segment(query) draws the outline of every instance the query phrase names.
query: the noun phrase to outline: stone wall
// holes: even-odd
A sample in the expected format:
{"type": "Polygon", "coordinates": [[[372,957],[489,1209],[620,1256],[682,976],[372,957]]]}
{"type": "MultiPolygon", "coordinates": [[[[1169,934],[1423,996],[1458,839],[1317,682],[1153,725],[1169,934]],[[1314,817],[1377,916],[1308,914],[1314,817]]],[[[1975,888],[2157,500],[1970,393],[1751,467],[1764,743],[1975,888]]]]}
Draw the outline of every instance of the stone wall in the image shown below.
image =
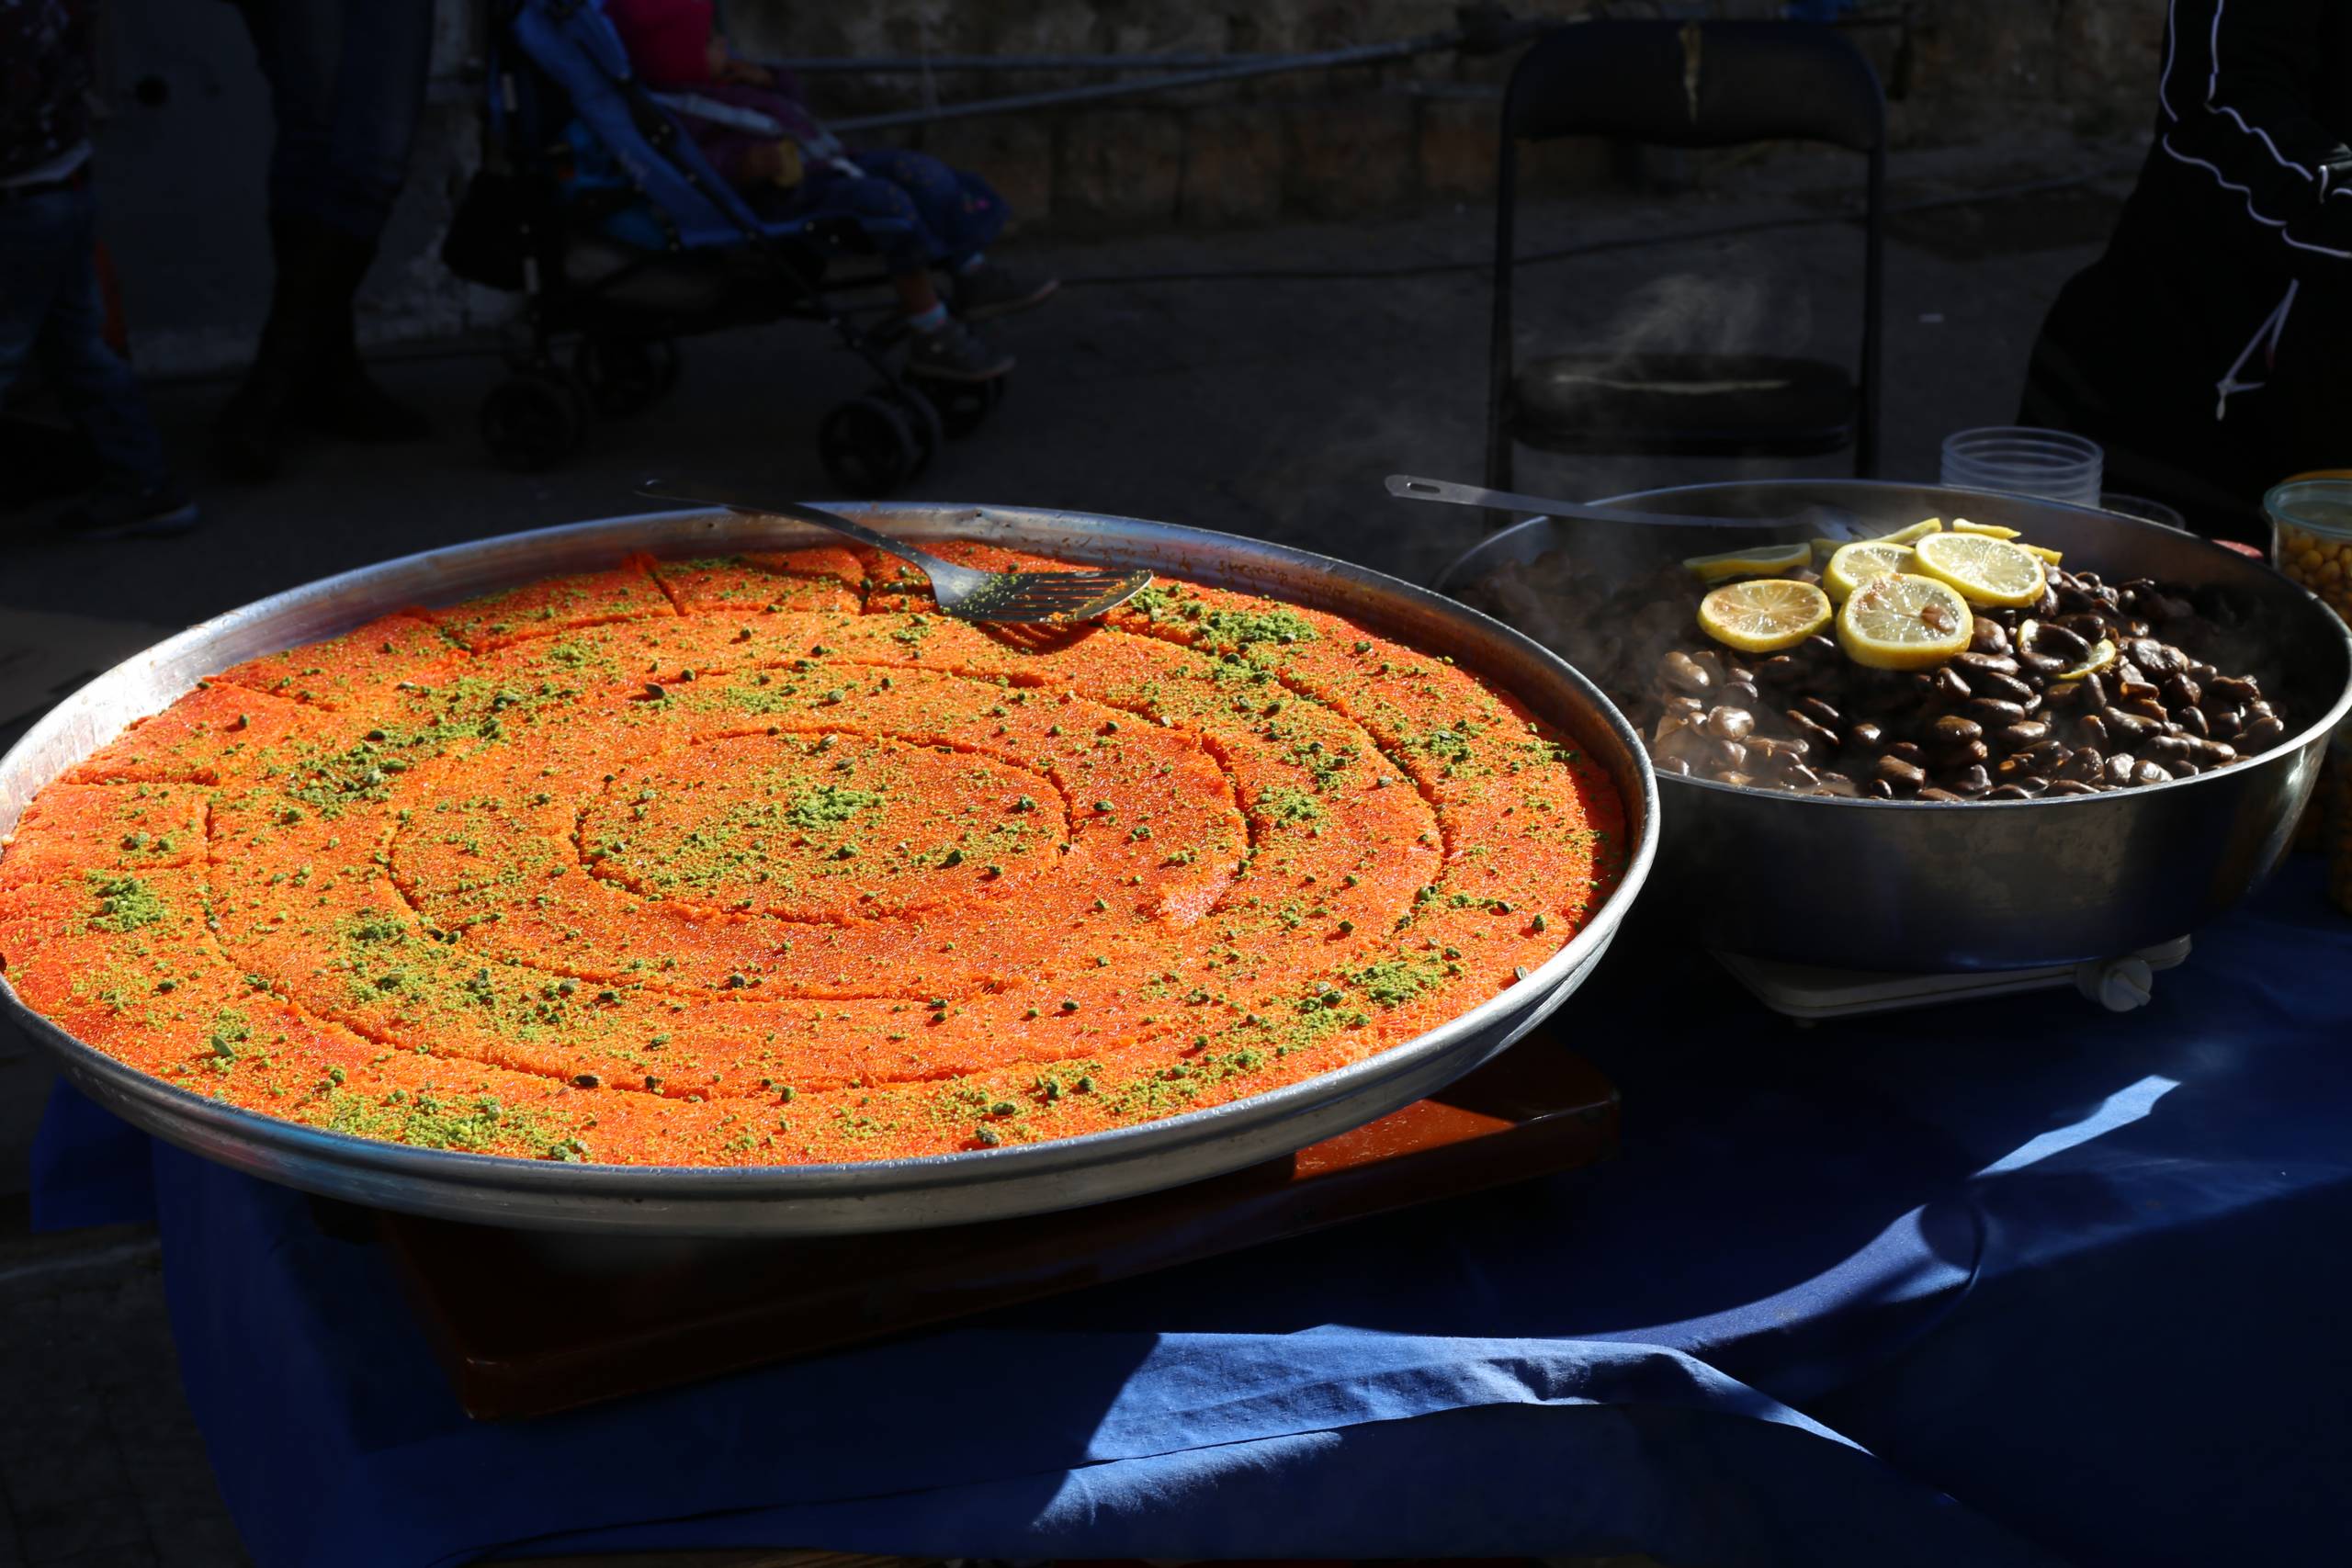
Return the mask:
{"type": "Polygon", "coordinates": [[[2086,135],[2108,135],[2148,126],[2154,119],[2166,7],[2157,0],[1923,0],[1916,5],[1910,101],[1895,106],[1894,122],[1898,142],[1920,145],[1970,140],[2008,128],[2061,129],[2086,135]]]}
{"type": "MultiPolygon", "coordinates": [[[[1491,190],[1498,99],[1515,52],[1482,58],[1443,51],[1383,65],[1287,74],[1101,105],[937,123],[888,135],[989,175],[1033,231],[1096,231],[1141,226],[1211,227],[1370,214],[1481,198],[1491,190]]],[[[2113,133],[2147,118],[2158,63],[2164,8],[2149,0],[1864,0],[1851,11],[1852,35],[1900,96],[1890,109],[1897,146],[1936,145],[2021,128],[2113,133]]],[[[1169,6],[1133,0],[886,0],[855,7],[815,7],[787,0],[731,0],[729,26],[746,53],[831,58],[912,55],[1314,51],[1442,32],[1455,24],[1452,0],[1278,0],[1266,6],[1169,6]]],[[[931,74],[815,75],[808,85],[825,112],[841,118],[1100,81],[1100,74],[938,73],[931,74]]],[[[1521,0],[1516,17],[1571,20],[1589,15],[1773,15],[1783,8],[1770,0],[1629,4],[1600,0],[1521,0]]],[[[1527,163],[1528,190],[1575,190],[1607,183],[1622,163],[1589,146],[1544,149],[1527,163]]]]}
{"type": "MultiPolygon", "coordinates": [[[[994,179],[1032,232],[1081,233],[1333,220],[1484,201],[1491,191],[1496,114],[1514,53],[1476,58],[1444,51],[1374,67],[1307,72],[1077,107],[944,121],[897,135],[994,179]]],[[[120,270],[141,364],[153,371],[201,370],[233,364],[247,352],[268,290],[261,188],[270,134],[266,93],[232,7],[187,0],[113,0],[104,86],[114,111],[100,131],[103,231],[120,270]]],[[[1861,0],[1855,37],[1905,96],[1891,109],[1898,146],[1949,144],[2023,127],[2109,134],[2147,121],[2164,22],[2158,0],[1861,0]]],[[[801,0],[725,0],[731,30],[748,53],[829,58],[925,53],[1272,52],[1327,49],[1427,35],[1454,26],[1453,0],[872,0],[826,6],[801,0]]],[[[437,263],[438,240],[475,155],[482,0],[441,0],[431,104],[408,187],[363,300],[362,333],[373,343],[481,330],[512,308],[507,298],[456,283],[437,263]]],[[[1103,80],[1098,73],[937,73],[923,76],[825,73],[809,81],[821,110],[839,118],[1103,80]]],[[[1774,15],[1779,0],[1514,0],[1518,16],[1567,21],[1591,14],[1774,15]]],[[[1525,190],[1593,190],[1623,176],[1627,161],[1589,142],[1537,148],[1523,163],[1525,190]]],[[[1702,185],[1744,160],[1692,160],[1678,176],[1702,185]]]]}
{"type": "MultiPolygon", "coordinates": [[[[1091,233],[1141,227],[1229,228],[1292,218],[1338,219],[1478,197],[1492,188],[1495,118],[1509,57],[1471,58],[1446,49],[1380,65],[1301,72],[1100,104],[941,122],[889,136],[988,174],[1032,230],[1091,233]]],[[[773,56],[1159,52],[1267,53],[1329,50],[1447,32],[1456,22],[1452,0],[1283,0],[1258,6],[1163,6],[1141,0],[1050,0],[1045,4],[888,0],[861,7],[827,9],[765,0],[733,0],[729,25],[746,52],[773,56]]],[[[1107,79],[1097,73],[939,73],[933,75],[812,76],[811,94],[835,118],[1010,95],[1107,79]]],[[[1592,181],[1604,164],[1587,150],[1539,160],[1530,175],[1534,187],[1592,181]]],[[[1575,18],[1590,9],[1588,0],[1536,0],[1515,7],[1519,16],[1575,18]]]]}

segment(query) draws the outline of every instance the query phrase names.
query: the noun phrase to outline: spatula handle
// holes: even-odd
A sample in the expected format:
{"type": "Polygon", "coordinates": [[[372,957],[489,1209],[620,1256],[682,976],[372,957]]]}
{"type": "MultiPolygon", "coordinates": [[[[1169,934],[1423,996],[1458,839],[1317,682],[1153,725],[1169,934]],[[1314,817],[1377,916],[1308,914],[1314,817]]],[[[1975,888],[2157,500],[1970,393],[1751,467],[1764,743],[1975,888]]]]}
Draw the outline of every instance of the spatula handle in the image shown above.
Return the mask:
{"type": "Polygon", "coordinates": [[[837,532],[927,570],[934,567],[959,570],[937,557],[845,516],[802,503],[772,497],[754,497],[724,485],[698,479],[682,484],[656,478],[642,481],[636,491],[649,498],[723,508],[740,513],[789,517],[837,532]]]}
{"type": "Polygon", "coordinates": [[[1792,520],[1781,518],[1755,519],[1658,513],[1615,508],[1594,507],[1557,500],[1415,476],[1389,475],[1385,482],[1389,492],[1398,497],[1481,508],[1535,513],[1548,516],[1604,523],[1713,528],[1785,525],[1792,520]]]}

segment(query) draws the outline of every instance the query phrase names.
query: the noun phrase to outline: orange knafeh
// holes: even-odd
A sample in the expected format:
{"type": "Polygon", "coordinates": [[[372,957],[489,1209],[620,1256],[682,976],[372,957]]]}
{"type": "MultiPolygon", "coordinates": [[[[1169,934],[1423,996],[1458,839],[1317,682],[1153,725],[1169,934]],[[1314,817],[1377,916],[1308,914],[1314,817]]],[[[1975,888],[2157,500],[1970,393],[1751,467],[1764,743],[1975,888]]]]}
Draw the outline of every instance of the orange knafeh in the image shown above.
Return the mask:
{"type": "MultiPolygon", "coordinates": [[[[226,671],[119,737],[38,795],[0,857],[0,964],[25,1002],[92,1047],[185,1090],[282,1119],[415,1145],[538,1158],[687,1166],[856,1161],[1041,1141],[1154,1120],[1277,1088],[1402,1043],[1508,987],[1570,939],[1614,884],[1625,855],[1621,806],[1600,768],[1477,676],[1330,614],[1166,579],[1100,626],[986,628],[943,616],[893,563],[837,548],[690,562],[633,561],[442,610],[417,610],[226,671]]],[[[1060,565],[968,544],[950,552],[981,567],[1060,565]]]]}

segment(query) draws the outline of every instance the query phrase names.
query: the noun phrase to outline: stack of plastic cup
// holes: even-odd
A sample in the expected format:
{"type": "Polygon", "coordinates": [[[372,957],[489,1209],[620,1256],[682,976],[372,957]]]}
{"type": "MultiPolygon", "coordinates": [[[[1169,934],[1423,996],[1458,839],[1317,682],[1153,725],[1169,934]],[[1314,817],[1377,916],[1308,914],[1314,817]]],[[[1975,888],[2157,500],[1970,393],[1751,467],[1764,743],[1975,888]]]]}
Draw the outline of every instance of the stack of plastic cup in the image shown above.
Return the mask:
{"type": "Polygon", "coordinates": [[[2093,508],[2100,506],[2104,450],[2096,443],[2070,433],[2028,427],[1989,427],[1958,432],[1947,437],[1942,445],[1941,482],[1945,485],[2031,496],[2093,508]]]}

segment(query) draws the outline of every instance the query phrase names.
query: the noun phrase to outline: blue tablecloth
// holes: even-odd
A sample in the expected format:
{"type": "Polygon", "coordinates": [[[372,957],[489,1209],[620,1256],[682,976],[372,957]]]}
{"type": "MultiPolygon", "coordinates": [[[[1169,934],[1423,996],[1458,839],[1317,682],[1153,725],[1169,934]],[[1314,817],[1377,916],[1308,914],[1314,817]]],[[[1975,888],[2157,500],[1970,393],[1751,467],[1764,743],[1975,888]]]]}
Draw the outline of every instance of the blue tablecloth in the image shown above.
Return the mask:
{"type": "Polygon", "coordinates": [[[2326,910],[2307,861],[2208,932],[2141,1013],[2112,1017],[2064,992],[1800,1030],[1762,1011],[1664,931],[1635,923],[1565,1016],[1575,1042],[1625,1094],[1624,1154],[1612,1165],[1001,1314],[976,1325],[543,1421],[479,1427],[458,1412],[377,1248],[322,1233],[300,1198],[154,1145],[68,1094],[53,1105],[36,1159],[41,1224],[155,1217],[186,1383],[231,1508],[262,1565],[454,1563],[495,1547],[580,1551],[759,1544],[1002,1556],[1380,1556],[1645,1551],[1684,1564],[2138,1564],[2352,1561],[2352,924],[2326,910]]]}

